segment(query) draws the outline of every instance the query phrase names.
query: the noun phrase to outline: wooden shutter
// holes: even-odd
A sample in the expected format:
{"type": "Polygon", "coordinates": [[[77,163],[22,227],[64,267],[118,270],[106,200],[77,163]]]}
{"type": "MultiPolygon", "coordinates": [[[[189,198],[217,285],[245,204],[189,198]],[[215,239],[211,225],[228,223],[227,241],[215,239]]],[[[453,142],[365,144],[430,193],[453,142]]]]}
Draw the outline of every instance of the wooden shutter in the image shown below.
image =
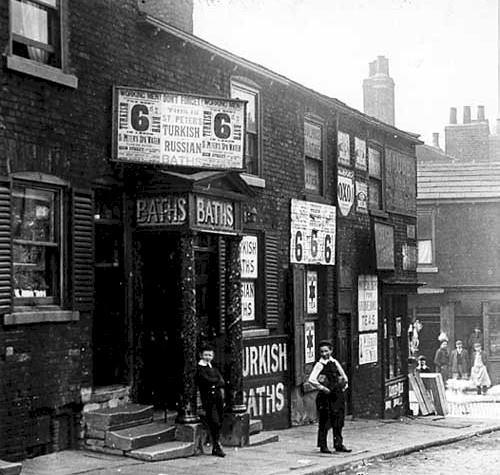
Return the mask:
{"type": "Polygon", "coordinates": [[[11,185],[9,181],[5,179],[0,179],[0,314],[10,313],[12,309],[12,262],[11,209],[11,185]]]}
{"type": "Polygon", "coordinates": [[[277,327],[279,323],[279,252],[279,243],[277,233],[266,233],[265,238],[265,291],[266,313],[266,326],[271,329],[277,327]]]}
{"type": "Polygon", "coordinates": [[[93,196],[91,190],[74,190],[72,196],[72,269],[72,302],[74,310],[92,310],[94,303],[94,213],[93,196]]]}
{"type": "Polygon", "coordinates": [[[293,280],[293,314],[294,336],[294,347],[293,351],[294,357],[294,369],[295,385],[301,385],[304,381],[304,368],[305,364],[304,345],[304,326],[305,304],[305,295],[304,291],[305,287],[305,275],[304,266],[296,265],[292,268],[293,280]]]}
{"type": "Polygon", "coordinates": [[[223,237],[219,237],[218,242],[218,262],[219,282],[218,286],[219,298],[219,333],[222,334],[225,332],[225,309],[226,293],[225,276],[226,270],[225,266],[226,252],[226,248],[225,241],[223,237]]]}

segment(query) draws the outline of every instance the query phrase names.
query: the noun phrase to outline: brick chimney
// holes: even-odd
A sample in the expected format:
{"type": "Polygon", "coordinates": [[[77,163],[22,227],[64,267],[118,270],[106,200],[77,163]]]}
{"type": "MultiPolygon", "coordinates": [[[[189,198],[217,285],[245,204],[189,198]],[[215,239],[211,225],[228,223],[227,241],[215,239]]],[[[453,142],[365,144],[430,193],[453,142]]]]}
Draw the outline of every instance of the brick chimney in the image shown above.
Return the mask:
{"type": "Polygon", "coordinates": [[[364,112],[367,114],[391,125],[395,125],[395,102],[394,89],[395,85],[393,80],[389,75],[389,60],[383,56],[378,56],[377,59],[369,63],[369,77],[363,80],[364,104],[364,112]]]}
{"type": "Polygon", "coordinates": [[[439,132],[434,132],[433,134],[432,132],[433,147],[440,149],[439,138],[439,132]]]}
{"type": "Polygon", "coordinates": [[[137,0],[139,11],[164,22],[172,26],[191,34],[193,34],[193,6],[194,0],[137,0]]]}

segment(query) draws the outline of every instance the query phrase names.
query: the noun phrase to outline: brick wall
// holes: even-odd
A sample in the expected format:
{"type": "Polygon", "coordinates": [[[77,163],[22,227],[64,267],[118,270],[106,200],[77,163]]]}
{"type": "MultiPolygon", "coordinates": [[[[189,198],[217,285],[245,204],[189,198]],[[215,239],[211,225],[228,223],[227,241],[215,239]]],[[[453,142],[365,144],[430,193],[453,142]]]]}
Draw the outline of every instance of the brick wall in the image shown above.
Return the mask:
{"type": "Polygon", "coordinates": [[[475,122],[467,124],[451,125],[445,127],[445,151],[447,155],[466,161],[483,161],[488,160],[489,154],[489,125],[486,120],[481,122],[475,122]]]}

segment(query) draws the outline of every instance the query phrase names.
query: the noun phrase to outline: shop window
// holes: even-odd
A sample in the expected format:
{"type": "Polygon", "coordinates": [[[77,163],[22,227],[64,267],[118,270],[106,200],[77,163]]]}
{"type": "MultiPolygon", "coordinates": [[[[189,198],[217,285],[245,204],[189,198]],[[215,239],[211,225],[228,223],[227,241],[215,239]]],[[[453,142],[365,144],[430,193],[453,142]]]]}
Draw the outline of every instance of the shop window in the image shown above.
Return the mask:
{"type": "Polygon", "coordinates": [[[239,99],[247,101],[246,108],[246,125],[245,148],[245,165],[247,173],[254,175],[259,175],[260,170],[259,159],[259,129],[260,125],[259,108],[259,95],[258,91],[245,85],[233,82],[231,85],[231,97],[235,99],[239,99]]]}
{"type": "Polygon", "coordinates": [[[382,210],[383,208],[382,174],[382,165],[381,152],[375,148],[369,147],[368,150],[368,160],[369,182],[369,210],[382,210]]]}
{"type": "Polygon", "coordinates": [[[417,213],[417,244],[418,248],[417,253],[417,261],[419,266],[431,266],[435,265],[435,250],[434,227],[434,214],[432,210],[419,210],[417,213]]]}
{"type": "Polygon", "coordinates": [[[61,262],[62,251],[61,228],[60,218],[61,194],[59,190],[29,185],[16,184],[13,189],[12,200],[13,242],[13,272],[14,296],[18,304],[25,305],[60,303],[62,283],[61,262]]]}
{"type": "Polygon", "coordinates": [[[304,121],[304,174],[305,188],[306,192],[321,195],[323,192],[323,148],[322,144],[323,140],[323,133],[321,125],[308,121],[304,121]]]}
{"type": "Polygon", "coordinates": [[[384,297],[384,338],[385,360],[385,379],[392,379],[403,375],[405,370],[404,359],[404,355],[406,350],[404,346],[406,343],[403,337],[405,333],[403,330],[403,324],[406,313],[406,297],[399,295],[390,295],[384,297]]]}
{"type": "Polygon", "coordinates": [[[59,68],[61,67],[61,39],[60,16],[60,0],[11,0],[11,51],[14,55],[59,68]]]}

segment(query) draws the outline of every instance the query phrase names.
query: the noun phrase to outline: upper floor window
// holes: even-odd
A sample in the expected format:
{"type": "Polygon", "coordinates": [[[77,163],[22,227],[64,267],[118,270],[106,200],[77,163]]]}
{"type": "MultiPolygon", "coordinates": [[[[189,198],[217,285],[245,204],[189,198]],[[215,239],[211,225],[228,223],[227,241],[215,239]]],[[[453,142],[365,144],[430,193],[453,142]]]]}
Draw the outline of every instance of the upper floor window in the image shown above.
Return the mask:
{"type": "Polygon", "coordinates": [[[305,190],[308,192],[320,195],[323,193],[323,149],[322,145],[323,139],[323,133],[322,126],[318,124],[308,121],[304,121],[304,170],[305,190]]]}
{"type": "Polygon", "coordinates": [[[29,184],[16,184],[13,189],[12,201],[13,239],[13,270],[14,296],[18,299],[18,303],[29,305],[39,303],[51,304],[60,302],[61,296],[61,237],[60,214],[61,199],[60,192],[55,189],[41,187],[29,184]]]}
{"type": "Polygon", "coordinates": [[[259,96],[258,91],[241,84],[231,83],[231,97],[235,99],[239,99],[247,101],[246,110],[246,126],[245,149],[245,166],[248,173],[255,175],[259,175],[259,96]]]}
{"type": "Polygon", "coordinates": [[[61,67],[61,49],[60,0],[11,0],[11,54],[59,68],[61,67]]]}
{"type": "Polygon", "coordinates": [[[434,214],[432,210],[429,209],[425,210],[419,210],[417,214],[417,244],[418,248],[417,250],[418,254],[417,261],[419,266],[432,266],[435,262],[434,223],[434,214]]]}
{"type": "Polygon", "coordinates": [[[369,182],[369,208],[372,210],[379,210],[383,209],[382,173],[382,165],[381,152],[375,148],[369,147],[368,150],[368,160],[369,182]]]}

